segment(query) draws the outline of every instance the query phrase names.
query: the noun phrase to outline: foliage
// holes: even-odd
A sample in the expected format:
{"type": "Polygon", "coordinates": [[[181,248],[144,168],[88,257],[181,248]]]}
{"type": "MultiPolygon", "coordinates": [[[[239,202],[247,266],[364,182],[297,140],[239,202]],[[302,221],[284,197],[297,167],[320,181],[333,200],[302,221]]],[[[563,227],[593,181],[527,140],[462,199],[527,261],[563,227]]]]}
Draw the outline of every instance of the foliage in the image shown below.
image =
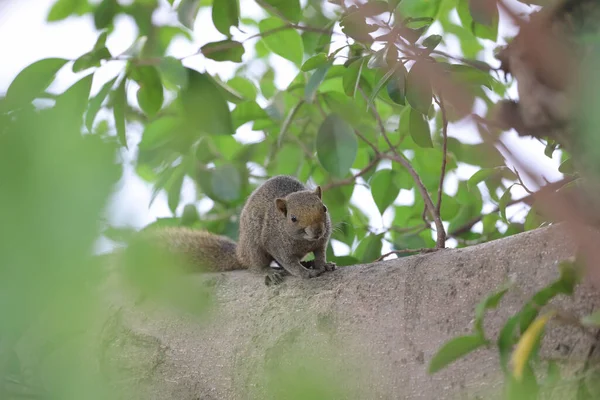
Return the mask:
{"type": "MultiPolygon", "coordinates": [[[[349,206],[355,184],[367,184],[380,214],[396,215],[382,238],[395,249],[442,246],[444,236],[456,238],[459,246],[523,231],[523,224],[506,219],[505,209],[511,199],[510,186],[522,184],[504,164],[503,157],[490,142],[472,144],[461,142],[460,135],[448,136],[448,123],[467,118],[476,98],[489,106],[506,91],[507,84],[498,80],[490,66],[476,59],[479,39],[497,40],[498,11],[477,8],[472,1],[373,1],[360,5],[311,0],[302,8],[299,1],[261,1],[262,16],[255,20],[246,17],[237,0],[228,0],[214,8],[210,1],[137,1],[127,5],[111,0],[93,4],[83,1],[57,1],[47,16],[52,23],[74,15],[92,15],[100,36],[92,49],[73,62],[50,58],[31,65],[17,77],[7,92],[6,103],[11,110],[43,94],[59,68],[96,73],[108,63],[120,63],[124,68],[92,97],[86,111],[86,130],[94,134],[99,128],[117,136],[124,147],[140,122],[144,128],[135,167],[140,177],[154,184],[154,196],[166,190],[174,224],[186,224],[236,237],[233,218],[251,191],[267,176],[289,174],[320,184],[327,189],[326,199],[336,226],[355,225],[353,231],[335,235],[334,239],[350,247],[351,257],[371,235],[364,209],[349,206]],[[190,58],[169,53],[174,39],[190,40],[196,36],[202,38],[202,30],[194,23],[199,12],[210,8],[212,22],[223,38],[200,46],[193,58],[239,65],[233,77],[225,80],[198,67],[188,67],[190,58]],[[114,21],[121,15],[131,16],[139,29],[139,39],[122,55],[111,54],[105,43],[114,31],[114,21]],[[193,222],[182,220],[181,210],[196,206],[192,203],[178,207],[185,176],[196,182],[198,200],[208,198],[214,202],[213,209],[193,222]],[[456,194],[441,194],[442,174],[456,179],[457,166],[466,164],[481,168],[468,183],[459,179],[456,194]],[[294,63],[297,74],[287,87],[275,87],[276,71],[269,61],[271,54],[294,63]],[[446,34],[457,35],[466,58],[437,51],[446,34]],[[151,19],[160,7],[169,7],[178,17],[180,24],[160,24],[151,19]],[[396,200],[400,193],[414,193],[413,207],[399,206],[396,200]],[[498,212],[482,218],[484,200],[498,204],[498,212]],[[243,137],[251,130],[263,133],[260,142],[248,144],[243,137]],[[483,231],[478,232],[466,224],[475,219],[484,219],[483,231]],[[426,34],[436,21],[442,26],[443,34],[426,34]],[[410,153],[409,168],[397,161],[410,153]],[[458,24],[449,17],[456,9],[462,23],[458,24]],[[441,222],[450,226],[447,236],[441,222]],[[410,232],[397,228],[418,227],[410,232]],[[332,28],[339,22],[342,33],[332,28]],[[254,72],[265,66],[264,74],[254,72]]],[[[479,124],[483,137],[489,133],[479,124]]]]}
{"type": "MultiPolygon", "coordinates": [[[[536,371],[541,371],[541,367],[546,363],[553,375],[560,374],[560,366],[553,362],[547,362],[539,354],[545,327],[552,319],[577,324],[582,328],[598,324],[598,313],[583,317],[580,322],[570,320],[558,310],[548,305],[553,298],[561,294],[571,296],[575,287],[581,278],[581,266],[576,262],[564,261],[559,264],[560,274],[558,279],[535,293],[532,297],[519,311],[508,318],[498,334],[496,345],[499,356],[500,366],[505,376],[505,398],[517,400],[538,398],[538,393],[555,390],[560,381],[555,377],[539,381],[536,371]],[[539,315],[544,306],[548,310],[539,315]],[[520,334],[516,333],[518,327],[520,327],[520,334]]],[[[491,346],[492,342],[485,334],[483,328],[484,312],[489,309],[497,308],[503,297],[511,290],[512,284],[506,284],[496,292],[491,294],[478,304],[475,310],[474,334],[455,337],[442,346],[429,362],[429,373],[435,373],[457,360],[482,347],[491,346]]],[[[585,369],[576,379],[576,385],[587,390],[594,390],[588,386],[585,369]]]]}

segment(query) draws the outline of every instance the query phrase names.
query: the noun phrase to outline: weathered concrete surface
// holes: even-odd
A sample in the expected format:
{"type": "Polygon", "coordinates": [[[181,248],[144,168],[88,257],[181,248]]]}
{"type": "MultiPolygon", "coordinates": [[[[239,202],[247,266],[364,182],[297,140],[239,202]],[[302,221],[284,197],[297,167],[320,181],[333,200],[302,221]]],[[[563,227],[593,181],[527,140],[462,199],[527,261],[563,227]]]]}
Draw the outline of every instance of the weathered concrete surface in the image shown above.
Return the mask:
{"type": "MultiPolygon", "coordinates": [[[[265,287],[263,279],[243,271],[194,276],[200,285],[210,282],[216,292],[216,305],[211,318],[198,321],[163,309],[135,307],[127,301],[119,303],[123,308],[107,336],[107,358],[130,364],[145,392],[144,399],[235,399],[266,398],[264,391],[287,371],[308,359],[321,364],[317,367],[296,371],[298,383],[304,378],[324,381],[328,387],[349,390],[339,398],[376,399],[443,399],[481,396],[488,399],[497,388],[499,372],[496,349],[481,349],[433,376],[426,374],[428,362],[441,345],[454,336],[471,332],[475,305],[510,277],[518,281],[520,290],[511,290],[497,309],[488,312],[485,325],[488,336],[494,337],[507,317],[518,310],[530,295],[556,278],[558,262],[573,255],[575,249],[558,227],[550,227],[463,249],[450,250],[372,264],[346,267],[308,282],[290,278],[278,288],[265,287]]],[[[594,339],[574,327],[551,323],[544,342],[543,355],[554,358],[568,358],[578,366],[587,356],[594,339]]],[[[600,304],[600,293],[589,285],[581,285],[573,298],[564,298],[552,303],[579,316],[588,314],[600,304]]],[[[271,398],[284,398],[271,392],[271,398]]]]}

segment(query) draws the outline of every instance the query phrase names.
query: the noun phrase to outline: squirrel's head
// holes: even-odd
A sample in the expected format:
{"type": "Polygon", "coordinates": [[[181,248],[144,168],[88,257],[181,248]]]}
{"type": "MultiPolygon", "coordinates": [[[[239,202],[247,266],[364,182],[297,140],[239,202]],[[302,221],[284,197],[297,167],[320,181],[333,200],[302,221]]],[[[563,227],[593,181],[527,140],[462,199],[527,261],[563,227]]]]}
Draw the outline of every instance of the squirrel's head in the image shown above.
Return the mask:
{"type": "Polygon", "coordinates": [[[321,188],[319,185],[314,191],[308,190],[296,192],[290,194],[284,198],[279,198],[275,200],[275,204],[278,210],[285,218],[284,229],[291,237],[308,240],[317,240],[323,237],[326,232],[327,208],[323,203],[321,199],[321,188]]]}

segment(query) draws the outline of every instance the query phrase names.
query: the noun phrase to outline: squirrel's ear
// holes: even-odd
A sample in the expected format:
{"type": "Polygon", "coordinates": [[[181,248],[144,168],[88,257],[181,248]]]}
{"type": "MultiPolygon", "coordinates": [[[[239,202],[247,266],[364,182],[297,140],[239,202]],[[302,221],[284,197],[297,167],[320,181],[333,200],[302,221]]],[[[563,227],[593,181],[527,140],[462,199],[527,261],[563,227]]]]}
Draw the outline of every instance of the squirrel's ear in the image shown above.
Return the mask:
{"type": "Polygon", "coordinates": [[[322,191],[321,186],[317,186],[317,187],[314,192],[321,200],[322,197],[322,191]]]}
{"type": "Polygon", "coordinates": [[[279,211],[281,212],[285,215],[287,215],[287,206],[286,201],[285,199],[277,198],[275,201],[275,203],[279,211]]]}

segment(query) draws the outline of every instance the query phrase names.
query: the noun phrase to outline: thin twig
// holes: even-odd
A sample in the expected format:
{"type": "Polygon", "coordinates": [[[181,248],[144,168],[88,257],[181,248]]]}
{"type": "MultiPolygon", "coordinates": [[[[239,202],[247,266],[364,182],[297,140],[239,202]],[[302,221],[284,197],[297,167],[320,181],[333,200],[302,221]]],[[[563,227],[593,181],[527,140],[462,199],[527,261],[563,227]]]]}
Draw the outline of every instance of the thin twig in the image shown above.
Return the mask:
{"type": "Polygon", "coordinates": [[[364,99],[368,104],[372,114],[376,120],[380,131],[384,137],[391,150],[395,152],[395,148],[387,136],[385,126],[381,117],[379,113],[376,108],[375,101],[371,102],[366,94],[363,89],[359,85],[359,90],[364,99]]]}
{"type": "Polygon", "coordinates": [[[277,142],[279,147],[280,145],[281,147],[283,137],[286,134],[289,127],[299,110],[305,102],[302,98],[292,109],[287,116],[282,125],[280,131],[277,142]]]}
{"type": "Polygon", "coordinates": [[[342,180],[332,182],[327,184],[322,187],[323,191],[326,191],[333,188],[350,184],[354,183],[356,179],[366,173],[374,167],[381,161],[381,157],[378,155],[376,155],[371,162],[357,173],[350,177],[342,180]]]}
{"type": "Polygon", "coordinates": [[[424,206],[421,214],[421,218],[424,222],[425,224],[429,225],[429,222],[427,218],[427,213],[428,209],[427,206],[424,206]]]}
{"type": "MultiPolygon", "coordinates": [[[[285,25],[252,35],[240,41],[243,43],[259,37],[262,38],[287,30],[294,29],[324,34],[334,34],[335,32],[325,29],[307,26],[303,26],[296,24],[290,23],[285,25]]],[[[240,42],[232,41],[201,50],[202,48],[193,53],[179,59],[182,60],[202,54],[206,56],[210,54],[231,49],[238,46],[240,42]]],[[[163,59],[162,57],[141,58],[117,56],[106,61],[130,61],[140,66],[154,66],[160,64],[163,59]]]]}
{"type": "MultiPolygon", "coordinates": [[[[575,179],[571,177],[567,177],[559,181],[554,182],[545,186],[537,192],[530,194],[519,199],[515,199],[508,202],[505,207],[508,207],[520,203],[533,204],[534,197],[546,192],[556,190],[575,179]]],[[[500,207],[497,207],[488,214],[478,216],[448,234],[450,236],[454,237],[470,231],[475,224],[482,220],[484,216],[496,213],[500,210],[500,207]]]]}
{"type": "Polygon", "coordinates": [[[514,172],[520,184],[523,188],[528,194],[533,194],[534,192],[529,189],[524,183],[517,169],[515,168],[513,172],[514,172]]]}
{"type": "Polygon", "coordinates": [[[409,173],[412,177],[419,192],[424,201],[426,207],[434,222],[436,226],[437,235],[443,234],[445,236],[445,231],[441,220],[439,216],[435,212],[436,209],[431,198],[420,177],[412,166],[407,159],[400,155],[392,155],[386,154],[381,157],[389,160],[399,162],[409,173]]]}
{"type": "Polygon", "coordinates": [[[370,105],[371,112],[377,121],[379,128],[384,139],[393,153],[392,155],[383,155],[383,157],[400,163],[403,167],[407,169],[409,173],[412,177],[424,201],[426,207],[435,223],[437,236],[436,247],[441,243],[443,248],[445,241],[445,230],[439,215],[428,192],[419,175],[402,153],[398,152],[389,139],[382,120],[375,106],[374,102],[368,102],[368,98],[360,86],[359,88],[361,94],[370,105]]]}
{"type": "Polygon", "coordinates": [[[359,130],[354,129],[355,134],[368,145],[374,150],[375,154],[380,154],[380,152],[376,145],[375,145],[371,142],[363,135],[358,131],[359,130]]]}
{"type": "MultiPolygon", "coordinates": [[[[441,170],[436,209],[436,213],[438,216],[441,215],[441,209],[443,189],[444,181],[446,173],[447,157],[447,136],[448,122],[446,112],[441,94],[440,94],[438,100],[436,97],[436,102],[439,106],[442,114],[443,127],[442,131],[443,135],[443,154],[441,170]]],[[[436,247],[442,248],[445,247],[446,235],[445,230],[442,235],[438,234],[437,238],[436,247]]]]}
{"type": "Polygon", "coordinates": [[[311,32],[325,34],[336,34],[338,33],[325,29],[307,26],[303,26],[291,23],[275,28],[265,31],[261,33],[261,32],[254,34],[243,40],[243,42],[259,37],[263,37],[271,35],[285,30],[294,29],[302,30],[307,32],[311,32]]]}
{"type": "Polygon", "coordinates": [[[391,226],[388,230],[388,231],[392,231],[396,233],[403,234],[409,233],[416,234],[417,234],[425,230],[430,228],[429,224],[428,223],[405,228],[400,228],[393,226],[391,226]]]}

